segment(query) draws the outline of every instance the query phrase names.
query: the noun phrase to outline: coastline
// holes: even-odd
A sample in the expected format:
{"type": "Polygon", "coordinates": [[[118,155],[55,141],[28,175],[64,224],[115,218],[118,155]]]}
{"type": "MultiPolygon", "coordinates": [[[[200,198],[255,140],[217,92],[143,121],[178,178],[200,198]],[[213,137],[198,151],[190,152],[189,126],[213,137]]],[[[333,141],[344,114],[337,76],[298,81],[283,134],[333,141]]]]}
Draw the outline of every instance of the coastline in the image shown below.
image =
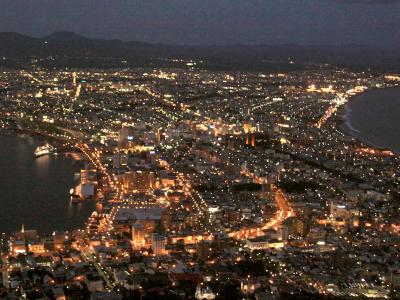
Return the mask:
{"type": "Polygon", "coordinates": [[[51,136],[27,129],[15,128],[9,127],[7,128],[0,128],[0,136],[17,136],[21,137],[28,136],[42,142],[48,142],[54,145],[57,149],[57,153],[62,153],[69,152],[75,150],[76,150],[74,146],[67,144],[66,146],[65,143],[69,143],[69,142],[56,137],[51,136]]]}
{"type": "MultiPolygon", "coordinates": [[[[29,167],[21,167],[25,172],[21,175],[16,175],[18,180],[26,180],[31,176],[35,177],[42,176],[33,186],[41,185],[41,188],[32,187],[31,192],[25,193],[16,192],[14,186],[18,188],[18,184],[8,184],[6,193],[2,200],[2,204],[8,203],[15,192],[17,195],[16,201],[23,201],[12,209],[9,214],[13,215],[13,219],[18,219],[22,216],[27,219],[27,223],[22,220],[14,225],[10,218],[10,225],[3,229],[4,232],[11,232],[18,229],[21,222],[28,226],[31,229],[36,229],[42,233],[49,234],[56,230],[63,230],[68,231],[82,228],[87,220],[86,215],[90,216],[94,209],[93,202],[87,202],[76,206],[72,205],[68,197],[68,190],[77,183],[73,175],[72,171],[82,167],[77,167],[77,162],[71,158],[63,155],[61,160],[46,159],[36,160],[34,154],[25,150],[22,154],[18,155],[19,158],[24,157],[22,161],[28,160],[26,164],[29,167]],[[49,188],[57,184],[62,187],[63,192],[56,192],[49,188]],[[37,215],[39,211],[46,215],[46,222],[34,223],[41,219],[41,215],[37,215]],[[40,195],[35,193],[41,189],[48,190],[46,194],[40,195]],[[59,212],[57,217],[50,212],[54,210],[59,212]],[[31,201],[24,200],[24,198],[29,199],[28,195],[32,195],[31,201]],[[71,177],[65,178],[66,173],[71,174],[71,177]],[[60,223],[65,225],[60,227],[60,223]],[[32,209],[31,205],[36,208],[32,209]]],[[[41,144],[46,141],[61,146],[62,152],[66,151],[62,147],[63,142],[58,139],[27,130],[15,128],[0,128],[0,136],[6,139],[11,138],[28,140],[27,144],[41,144]]],[[[13,166],[7,166],[13,168],[13,166]]]]}
{"type": "Polygon", "coordinates": [[[377,91],[392,89],[400,89],[400,86],[392,86],[394,87],[372,88],[367,90],[359,94],[350,97],[346,104],[345,104],[339,108],[337,113],[335,122],[338,129],[341,133],[347,137],[351,138],[363,145],[382,151],[388,150],[392,152],[397,155],[400,154],[398,150],[383,146],[373,142],[361,136],[362,132],[354,127],[351,121],[351,113],[353,112],[350,106],[352,102],[365,95],[372,92],[377,91]]]}
{"type": "Polygon", "coordinates": [[[54,137],[48,135],[42,134],[38,132],[27,129],[15,128],[9,127],[5,127],[7,128],[0,128],[0,135],[7,136],[22,134],[25,134],[34,138],[46,140],[50,140],[53,142],[62,142],[62,141],[54,137]]]}

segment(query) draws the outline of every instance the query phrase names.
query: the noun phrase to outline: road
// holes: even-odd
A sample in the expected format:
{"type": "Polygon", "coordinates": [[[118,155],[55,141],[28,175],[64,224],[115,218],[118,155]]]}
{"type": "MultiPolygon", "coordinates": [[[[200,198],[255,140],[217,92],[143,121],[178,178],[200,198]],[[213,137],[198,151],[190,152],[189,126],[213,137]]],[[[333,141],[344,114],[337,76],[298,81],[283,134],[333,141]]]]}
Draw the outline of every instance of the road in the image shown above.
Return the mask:
{"type": "Polygon", "coordinates": [[[263,231],[272,228],[276,228],[286,219],[294,215],[293,211],[288,200],[284,194],[282,190],[274,186],[273,189],[275,193],[275,200],[277,208],[277,213],[276,211],[275,217],[268,222],[262,227],[258,228],[246,229],[242,229],[238,231],[229,233],[229,236],[238,239],[251,238],[260,236],[265,235],[263,231]]]}
{"type": "Polygon", "coordinates": [[[86,144],[80,143],[76,143],[75,147],[81,150],[92,163],[97,170],[100,171],[106,181],[107,185],[111,187],[114,193],[115,191],[116,195],[116,199],[120,201],[122,201],[122,197],[123,195],[122,190],[123,190],[121,185],[116,178],[115,175],[108,172],[107,169],[102,163],[100,159],[100,151],[98,150],[92,149],[86,144]]]}
{"type": "Polygon", "coordinates": [[[85,262],[89,262],[90,263],[95,267],[97,271],[104,281],[106,285],[107,288],[111,290],[114,288],[114,284],[110,281],[107,274],[100,264],[99,264],[93,256],[89,251],[82,251],[81,254],[82,254],[82,258],[85,262]]]}

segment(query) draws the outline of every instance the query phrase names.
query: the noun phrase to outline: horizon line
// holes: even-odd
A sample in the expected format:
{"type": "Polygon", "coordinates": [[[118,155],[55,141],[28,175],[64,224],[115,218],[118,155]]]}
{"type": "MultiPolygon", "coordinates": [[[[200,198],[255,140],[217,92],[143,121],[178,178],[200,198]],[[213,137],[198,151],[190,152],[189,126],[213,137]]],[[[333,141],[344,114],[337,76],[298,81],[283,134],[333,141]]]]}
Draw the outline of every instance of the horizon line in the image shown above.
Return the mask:
{"type": "Polygon", "coordinates": [[[235,43],[213,44],[203,44],[167,43],[152,41],[128,40],[117,38],[105,38],[93,37],[71,31],[65,30],[56,30],[51,33],[46,35],[38,36],[31,35],[23,33],[16,31],[0,31],[0,35],[3,34],[14,34],[22,36],[27,38],[38,39],[44,39],[62,34],[69,34],[78,38],[86,39],[90,40],[113,41],[121,42],[126,43],[138,43],[158,46],[195,47],[259,47],[266,46],[268,47],[281,46],[314,47],[344,47],[349,46],[364,47],[384,49],[399,49],[400,45],[386,45],[351,43],[337,43],[327,44],[305,43],[289,43],[291,42],[283,43],[235,43]]]}

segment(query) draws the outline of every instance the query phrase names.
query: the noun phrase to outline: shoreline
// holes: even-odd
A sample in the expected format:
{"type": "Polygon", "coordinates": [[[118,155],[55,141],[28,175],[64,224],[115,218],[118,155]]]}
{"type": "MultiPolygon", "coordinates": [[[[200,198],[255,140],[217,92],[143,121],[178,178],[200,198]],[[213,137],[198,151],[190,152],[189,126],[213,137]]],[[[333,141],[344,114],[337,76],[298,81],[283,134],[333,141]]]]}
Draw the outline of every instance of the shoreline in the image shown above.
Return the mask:
{"type": "Polygon", "coordinates": [[[77,151],[78,150],[74,147],[70,145],[65,145],[65,143],[69,143],[68,141],[64,141],[61,139],[27,129],[13,128],[0,128],[0,136],[10,136],[23,137],[24,135],[38,140],[42,142],[48,142],[52,144],[57,148],[57,152],[60,153],[64,153],[68,152],[77,151]]]}
{"type": "Polygon", "coordinates": [[[15,135],[21,134],[25,134],[30,136],[34,138],[37,138],[46,140],[46,139],[50,140],[54,142],[58,142],[62,143],[62,141],[61,140],[51,136],[27,129],[15,128],[9,127],[7,128],[1,128],[0,131],[0,135],[10,135],[17,134],[15,135]]]}
{"type": "Polygon", "coordinates": [[[396,155],[399,155],[400,153],[399,151],[374,143],[367,139],[360,136],[362,132],[354,127],[351,123],[350,114],[352,113],[352,109],[349,106],[351,102],[364,95],[371,92],[375,91],[391,89],[400,89],[400,86],[392,86],[394,87],[372,88],[367,90],[359,94],[350,97],[346,104],[340,107],[337,112],[335,121],[336,127],[344,136],[349,137],[355,140],[361,144],[381,151],[390,151],[396,155]]]}
{"type": "MultiPolygon", "coordinates": [[[[36,140],[35,144],[36,143],[42,143],[47,141],[52,144],[55,144],[60,147],[61,151],[58,153],[65,153],[67,150],[62,146],[63,142],[59,139],[28,130],[21,129],[15,128],[0,128],[0,137],[9,138],[14,138],[23,140],[30,139],[36,140]]],[[[87,221],[85,217],[82,223],[78,220],[74,221],[75,225],[67,224],[69,221],[61,228],[52,226],[47,228],[47,226],[33,227],[29,229],[35,229],[39,231],[44,234],[50,234],[55,231],[62,231],[69,232],[78,229],[82,229],[87,221]]],[[[65,199],[59,200],[66,203],[66,211],[63,213],[65,221],[70,219],[71,201],[69,198],[69,194],[65,194],[65,199]]],[[[70,162],[72,168],[76,169],[78,165],[75,163],[77,163],[73,158],[69,156],[63,155],[62,157],[70,162]]],[[[74,187],[77,181],[72,174],[71,178],[72,186],[68,185],[65,186],[65,190],[68,190],[72,187],[74,187]]],[[[6,234],[11,234],[11,232],[18,230],[18,226],[14,229],[7,229],[2,231],[8,233],[6,234]]],[[[85,208],[80,208],[76,211],[80,214],[84,213],[85,208]]],[[[36,160],[32,152],[31,160],[35,161],[36,160]]],[[[90,208],[89,213],[89,217],[94,210],[90,208]]],[[[84,205],[88,207],[90,205],[84,205]]],[[[81,168],[80,166],[77,168],[81,168]]],[[[47,224],[46,222],[43,224],[47,224]]]]}

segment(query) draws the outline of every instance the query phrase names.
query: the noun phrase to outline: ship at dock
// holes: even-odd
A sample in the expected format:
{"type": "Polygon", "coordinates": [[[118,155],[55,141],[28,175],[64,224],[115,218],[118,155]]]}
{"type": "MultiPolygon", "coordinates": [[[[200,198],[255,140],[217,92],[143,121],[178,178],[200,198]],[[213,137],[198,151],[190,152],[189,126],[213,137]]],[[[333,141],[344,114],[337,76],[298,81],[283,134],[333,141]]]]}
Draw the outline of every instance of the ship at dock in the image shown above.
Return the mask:
{"type": "Polygon", "coordinates": [[[47,143],[48,144],[46,144],[42,146],[37,147],[34,153],[35,158],[37,158],[45,155],[54,154],[56,149],[51,145],[47,143]]]}

